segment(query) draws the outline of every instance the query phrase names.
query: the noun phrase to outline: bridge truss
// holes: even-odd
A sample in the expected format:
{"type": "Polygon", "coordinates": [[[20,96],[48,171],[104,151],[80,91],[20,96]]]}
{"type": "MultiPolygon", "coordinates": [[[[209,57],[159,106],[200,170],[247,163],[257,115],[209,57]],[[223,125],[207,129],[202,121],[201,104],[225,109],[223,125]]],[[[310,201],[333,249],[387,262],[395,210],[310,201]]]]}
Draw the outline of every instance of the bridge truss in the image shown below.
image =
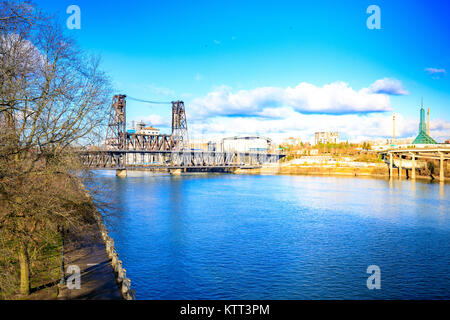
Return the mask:
{"type": "Polygon", "coordinates": [[[187,121],[184,103],[183,101],[175,101],[171,102],[172,106],[172,133],[169,135],[148,135],[139,133],[127,132],[126,127],[126,95],[115,95],[112,102],[105,143],[108,150],[136,150],[159,151],[182,150],[189,149],[187,121]]]}
{"type": "MultiPolygon", "coordinates": [[[[182,168],[200,169],[223,168],[256,168],[268,163],[276,163],[285,155],[256,152],[234,152],[196,151],[190,150],[189,146],[187,120],[183,101],[172,101],[172,134],[149,135],[138,132],[126,132],[126,95],[115,95],[112,102],[105,143],[106,148],[101,150],[79,151],[84,166],[94,169],[115,169],[138,168],[138,167],[175,169],[182,168]]],[[[129,98],[143,102],[165,104],[169,102],[158,102],[141,100],[130,97],[129,98]]]]}
{"type": "Polygon", "coordinates": [[[187,168],[195,169],[210,168],[257,168],[264,164],[271,163],[277,163],[283,155],[278,154],[260,153],[228,152],[198,151],[149,151],[143,150],[139,151],[127,150],[119,150],[115,151],[107,150],[99,151],[84,151],[80,152],[83,164],[87,167],[94,169],[114,169],[137,168],[164,168],[168,169],[187,168]]]}

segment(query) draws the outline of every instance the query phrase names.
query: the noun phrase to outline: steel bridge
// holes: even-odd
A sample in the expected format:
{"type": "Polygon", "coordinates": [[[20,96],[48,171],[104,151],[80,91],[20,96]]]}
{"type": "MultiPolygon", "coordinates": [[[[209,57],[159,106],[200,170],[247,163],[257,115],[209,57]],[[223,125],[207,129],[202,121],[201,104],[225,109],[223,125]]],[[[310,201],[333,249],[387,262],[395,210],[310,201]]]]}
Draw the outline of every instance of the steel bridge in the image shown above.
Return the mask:
{"type": "Polygon", "coordinates": [[[113,97],[105,143],[105,147],[99,150],[86,150],[78,151],[83,163],[87,168],[98,169],[115,169],[119,171],[136,168],[159,169],[194,171],[225,171],[239,168],[245,169],[260,168],[263,164],[276,163],[285,155],[275,153],[226,151],[222,152],[212,151],[195,151],[189,149],[189,145],[186,114],[183,100],[172,102],[172,131],[170,135],[164,134],[152,135],[126,131],[126,95],[117,95],[113,97]]]}
{"type": "Polygon", "coordinates": [[[238,168],[245,169],[260,168],[263,164],[276,163],[285,155],[265,153],[243,152],[226,152],[204,151],[159,151],[137,150],[99,150],[97,151],[80,151],[83,163],[87,167],[95,169],[116,169],[120,170],[136,168],[161,169],[188,169],[192,171],[194,169],[200,170],[215,169],[234,169],[238,168]]]}
{"type": "Polygon", "coordinates": [[[189,148],[187,122],[184,101],[175,101],[171,102],[172,106],[172,130],[171,134],[153,135],[131,132],[126,131],[126,95],[114,95],[112,102],[105,143],[107,150],[136,150],[159,151],[184,150],[189,148]]]}

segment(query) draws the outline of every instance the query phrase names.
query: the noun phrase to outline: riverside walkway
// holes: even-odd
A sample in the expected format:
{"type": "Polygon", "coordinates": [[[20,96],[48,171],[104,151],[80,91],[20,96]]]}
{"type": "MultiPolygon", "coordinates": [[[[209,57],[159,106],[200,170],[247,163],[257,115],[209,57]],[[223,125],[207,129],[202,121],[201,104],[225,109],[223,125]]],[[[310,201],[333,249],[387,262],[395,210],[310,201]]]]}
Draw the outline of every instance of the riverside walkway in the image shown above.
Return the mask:
{"type": "Polygon", "coordinates": [[[80,289],[70,289],[65,285],[59,290],[58,300],[123,300],[122,294],[118,286],[110,260],[106,251],[105,246],[100,236],[100,232],[96,229],[95,239],[87,235],[74,241],[70,241],[64,248],[64,257],[66,272],[69,265],[75,265],[80,268],[81,276],[81,284],[80,289]]]}

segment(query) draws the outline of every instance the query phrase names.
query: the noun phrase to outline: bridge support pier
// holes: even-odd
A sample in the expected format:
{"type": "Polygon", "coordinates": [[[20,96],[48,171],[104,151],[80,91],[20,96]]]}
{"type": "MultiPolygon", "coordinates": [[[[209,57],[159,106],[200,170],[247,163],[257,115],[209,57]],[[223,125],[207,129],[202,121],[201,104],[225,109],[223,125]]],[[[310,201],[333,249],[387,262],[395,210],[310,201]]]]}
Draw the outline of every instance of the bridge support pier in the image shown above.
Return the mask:
{"type": "Polygon", "coordinates": [[[391,180],[393,177],[393,157],[392,153],[389,153],[389,176],[391,180]]]}
{"type": "Polygon", "coordinates": [[[400,155],[399,158],[398,174],[399,181],[400,180],[402,179],[402,155],[400,155]]]}
{"type": "Polygon", "coordinates": [[[442,152],[440,155],[440,181],[443,182],[445,181],[444,168],[444,155],[442,152]]]}
{"type": "Polygon", "coordinates": [[[415,159],[415,154],[412,154],[412,164],[411,179],[414,180],[416,179],[416,173],[415,170],[416,172],[415,168],[416,166],[415,159]]]}
{"type": "Polygon", "coordinates": [[[172,175],[181,175],[182,171],[182,169],[169,169],[169,173],[172,175]]]}
{"type": "Polygon", "coordinates": [[[127,177],[127,170],[125,169],[116,169],[116,176],[119,177],[127,177]]]}

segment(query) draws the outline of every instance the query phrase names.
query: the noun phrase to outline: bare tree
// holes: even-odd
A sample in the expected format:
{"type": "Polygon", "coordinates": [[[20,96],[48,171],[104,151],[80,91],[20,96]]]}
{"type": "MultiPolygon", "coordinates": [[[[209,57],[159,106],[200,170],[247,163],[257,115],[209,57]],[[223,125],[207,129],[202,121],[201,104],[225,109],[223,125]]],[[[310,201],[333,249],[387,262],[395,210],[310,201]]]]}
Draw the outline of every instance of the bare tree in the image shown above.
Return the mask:
{"type": "Polygon", "coordinates": [[[99,68],[99,59],[88,56],[79,50],[74,42],[51,17],[45,15],[34,5],[27,1],[0,0],[0,226],[0,236],[10,241],[11,247],[18,255],[21,273],[21,293],[25,295],[30,293],[30,276],[29,251],[31,246],[36,246],[48,236],[49,232],[57,232],[58,228],[69,225],[76,227],[92,220],[93,204],[86,195],[77,170],[82,170],[73,151],[75,145],[86,143],[95,137],[96,132],[104,126],[110,93],[109,80],[99,68]]]}

